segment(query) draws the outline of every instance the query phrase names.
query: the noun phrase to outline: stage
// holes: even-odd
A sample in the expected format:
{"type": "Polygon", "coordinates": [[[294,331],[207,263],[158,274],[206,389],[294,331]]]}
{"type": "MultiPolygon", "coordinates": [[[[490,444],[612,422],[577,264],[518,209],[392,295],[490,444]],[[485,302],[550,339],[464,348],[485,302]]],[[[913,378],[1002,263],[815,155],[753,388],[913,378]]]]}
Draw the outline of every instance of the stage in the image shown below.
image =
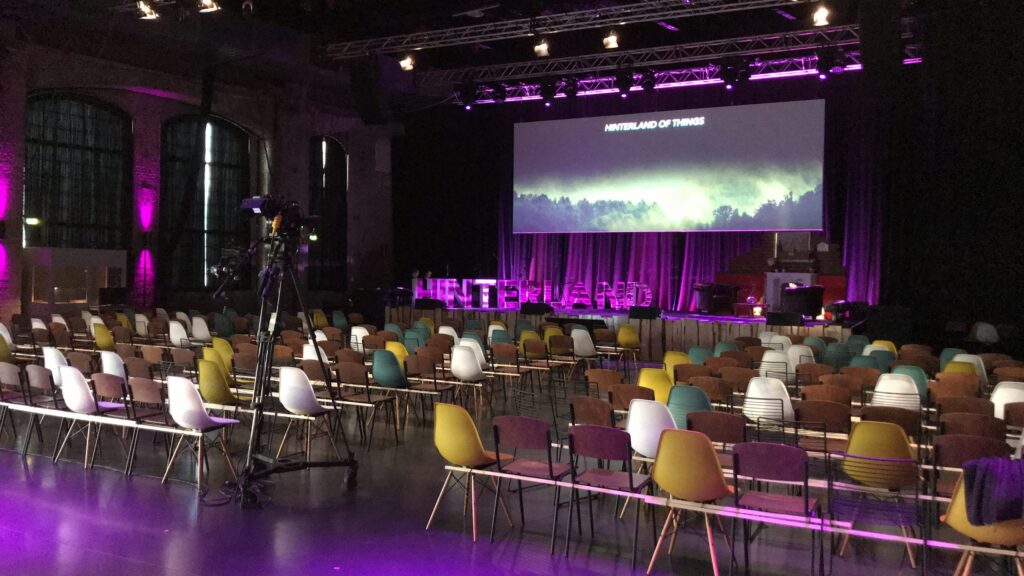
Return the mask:
{"type": "MultiPolygon", "coordinates": [[[[685,351],[694,346],[713,347],[717,341],[726,341],[745,336],[755,337],[768,328],[766,320],[761,317],[718,316],[672,312],[664,312],[657,318],[649,320],[630,319],[625,311],[586,309],[556,308],[548,317],[600,320],[614,330],[627,321],[638,330],[641,342],[640,360],[645,361],[660,361],[666,350],[685,351]]],[[[409,324],[422,317],[429,317],[438,325],[448,317],[462,321],[476,319],[487,325],[490,321],[499,320],[512,327],[518,319],[525,318],[537,325],[543,316],[521,314],[518,309],[472,308],[442,309],[416,309],[409,307],[386,307],[385,321],[409,324]]],[[[771,326],[771,330],[784,335],[827,336],[845,342],[850,335],[850,330],[839,325],[831,325],[824,322],[815,322],[802,326],[771,326]]]]}

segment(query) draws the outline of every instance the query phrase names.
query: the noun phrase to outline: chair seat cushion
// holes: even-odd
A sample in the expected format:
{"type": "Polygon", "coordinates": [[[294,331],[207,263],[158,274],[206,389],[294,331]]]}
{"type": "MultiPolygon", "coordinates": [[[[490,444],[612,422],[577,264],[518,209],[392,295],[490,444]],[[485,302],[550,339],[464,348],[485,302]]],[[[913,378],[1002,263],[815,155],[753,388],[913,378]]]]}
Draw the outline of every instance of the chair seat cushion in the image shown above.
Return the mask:
{"type": "MultiPolygon", "coordinates": [[[[740,507],[758,510],[765,512],[793,515],[805,515],[804,504],[804,497],[762,492],[748,492],[740,495],[739,500],[740,507]]],[[[811,496],[807,502],[808,509],[813,510],[817,507],[817,500],[811,496]]]]}
{"type": "MultiPolygon", "coordinates": [[[[581,484],[618,490],[629,490],[629,475],[627,472],[593,468],[585,471],[577,477],[576,482],[581,484]]],[[[638,491],[650,483],[650,478],[648,475],[633,473],[633,487],[634,491],[638,491]]]]}
{"type": "Polygon", "coordinates": [[[551,475],[549,475],[549,470],[548,463],[545,461],[526,459],[515,459],[510,463],[502,465],[502,471],[507,473],[530,477],[543,478],[552,478],[556,479],[564,477],[569,472],[570,468],[567,463],[555,462],[551,464],[551,475]]]}

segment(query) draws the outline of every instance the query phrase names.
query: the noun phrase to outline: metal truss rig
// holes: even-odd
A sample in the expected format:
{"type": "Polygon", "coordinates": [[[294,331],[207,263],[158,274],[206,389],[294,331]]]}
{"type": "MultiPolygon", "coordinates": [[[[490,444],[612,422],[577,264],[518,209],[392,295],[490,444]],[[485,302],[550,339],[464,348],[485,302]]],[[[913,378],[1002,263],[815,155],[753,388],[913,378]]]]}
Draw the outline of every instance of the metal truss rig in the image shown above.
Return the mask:
{"type": "MultiPolygon", "coordinates": [[[[423,87],[453,85],[466,82],[491,83],[547,77],[578,76],[627,69],[663,67],[688,62],[708,62],[730,57],[777,56],[797,52],[808,52],[821,48],[852,48],[860,45],[859,26],[847,25],[711,41],[617,52],[606,52],[589,55],[456,69],[426,71],[418,74],[416,83],[423,87]]],[[[903,19],[901,35],[906,44],[913,39],[912,19],[903,19]]]]}
{"type": "Polygon", "coordinates": [[[790,6],[819,0],[649,0],[630,4],[558,14],[392,36],[328,44],[323,52],[330,59],[341,60],[359,57],[375,53],[396,53],[519,38],[523,37],[671,19],[702,16],[747,10],[790,6]]]}

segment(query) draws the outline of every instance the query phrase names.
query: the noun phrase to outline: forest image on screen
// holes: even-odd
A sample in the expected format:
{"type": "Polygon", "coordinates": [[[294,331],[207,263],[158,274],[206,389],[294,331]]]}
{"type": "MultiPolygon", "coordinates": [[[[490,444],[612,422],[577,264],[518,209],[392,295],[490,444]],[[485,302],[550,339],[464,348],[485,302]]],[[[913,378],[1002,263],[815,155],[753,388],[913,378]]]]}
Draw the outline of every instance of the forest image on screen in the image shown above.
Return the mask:
{"type": "Polygon", "coordinates": [[[669,231],[821,230],[823,201],[824,100],[802,101],[524,123],[515,125],[513,228],[514,233],[544,233],[669,231]]]}

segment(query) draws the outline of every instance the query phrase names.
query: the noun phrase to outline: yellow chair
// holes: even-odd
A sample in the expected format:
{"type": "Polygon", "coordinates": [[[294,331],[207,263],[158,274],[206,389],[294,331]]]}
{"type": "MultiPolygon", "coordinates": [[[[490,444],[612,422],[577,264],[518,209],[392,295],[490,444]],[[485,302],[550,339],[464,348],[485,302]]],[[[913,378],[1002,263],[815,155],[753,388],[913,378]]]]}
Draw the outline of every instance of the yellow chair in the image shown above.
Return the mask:
{"type": "MultiPolygon", "coordinates": [[[[468,492],[466,498],[471,500],[473,540],[477,540],[476,485],[472,471],[488,468],[496,464],[499,457],[495,452],[484,449],[477,429],[469,413],[460,406],[444,403],[437,403],[434,407],[434,444],[441,456],[451,465],[469,469],[465,471],[449,471],[439,493],[425,529],[429,530],[445,493],[453,480],[468,492]]],[[[511,526],[511,520],[503,499],[502,505],[511,526]]],[[[510,459],[511,455],[501,454],[502,459],[510,459]]]]}
{"type": "Polygon", "coordinates": [[[227,373],[232,375],[233,371],[233,358],[234,350],[232,345],[229,340],[223,338],[213,337],[211,344],[213,349],[217,351],[221,357],[220,359],[227,373]]]}
{"type": "Polygon", "coordinates": [[[312,318],[311,319],[315,329],[322,329],[325,327],[329,326],[329,323],[325,313],[322,309],[314,309],[311,313],[312,318]]]}
{"type": "MultiPolygon", "coordinates": [[[[953,496],[943,520],[951,528],[974,541],[991,546],[1018,547],[1024,545],[1024,520],[1017,519],[1005,521],[989,525],[977,526],[970,523],[967,515],[965,489],[962,475],[954,489],[953,496]]],[[[969,576],[976,555],[975,551],[963,551],[953,576],[969,576]]],[[[1024,560],[1019,556],[1014,558],[1015,565],[1018,576],[1024,576],[1024,560]]]]}
{"type": "Polygon", "coordinates": [[[624,368],[628,377],[629,369],[629,365],[625,361],[627,356],[631,357],[635,368],[639,359],[640,345],[640,340],[639,335],[635,327],[627,323],[619,326],[616,335],[616,346],[620,361],[624,362],[624,368]]]}
{"type": "Polygon", "coordinates": [[[98,324],[93,324],[93,331],[96,350],[105,351],[116,351],[116,344],[111,331],[105,325],[97,323],[98,324]]]}
{"type": "Polygon", "coordinates": [[[529,360],[541,360],[547,358],[546,350],[543,352],[530,352],[526,350],[526,343],[529,341],[543,341],[540,335],[535,330],[524,330],[521,334],[519,340],[519,349],[521,356],[529,360]]]}
{"type": "Polygon", "coordinates": [[[423,317],[419,318],[419,321],[426,325],[429,329],[430,335],[436,334],[436,326],[434,321],[431,317],[423,317]]]}
{"type": "Polygon", "coordinates": [[[674,370],[676,365],[683,364],[690,364],[691,360],[687,353],[677,351],[666,351],[663,358],[664,369],[670,380],[670,381],[674,381],[674,370]]]}
{"type": "Polygon", "coordinates": [[[559,328],[555,326],[549,326],[544,329],[543,339],[548,347],[550,347],[550,339],[554,336],[560,336],[564,335],[563,331],[559,328]]]}
{"type": "Polygon", "coordinates": [[[881,346],[887,349],[895,355],[898,355],[898,351],[895,343],[889,340],[883,340],[879,339],[871,342],[872,346],[873,345],[881,346]]]}
{"type": "Polygon", "coordinates": [[[652,368],[649,367],[640,369],[638,380],[638,386],[654,390],[655,400],[663,404],[667,404],[670,392],[673,385],[672,379],[668,376],[664,370],[657,368],[652,368]]]}
{"type": "Polygon", "coordinates": [[[407,349],[403,343],[394,341],[387,341],[385,344],[385,349],[391,352],[396,357],[399,367],[404,375],[406,371],[405,361],[409,354],[407,349]]]}
{"type": "Polygon", "coordinates": [[[951,361],[946,364],[946,367],[941,371],[949,373],[976,374],[976,369],[975,365],[969,362],[955,361],[951,361]]]}
{"type": "Polygon", "coordinates": [[[202,348],[202,359],[213,362],[218,366],[219,366],[224,378],[230,381],[232,372],[227,369],[222,354],[213,348],[207,347],[202,348]]]}
{"type": "Polygon", "coordinates": [[[222,367],[218,362],[208,359],[197,360],[199,376],[199,391],[205,402],[213,404],[232,406],[237,404],[237,398],[232,394],[222,367]]]}
{"type": "Polygon", "coordinates": [[[120,313],[116,313],[116,317],[121,326],[132,329],[133,327],[129,319],[126,314],[118,312],[120,313]]]}
{"type": "MultiPolygon", "coordinates": [[[[667,429],[662,432],[653,468],[652,479],[669,497],[698,503],[711,503],[732,494],[732,489],[726,484],[718,457],[708,437],[699,432],[673,429],[667,429]]],[[[669,511],[647,569],[648,575],[652,571],[659,551],[670,528],[674,530],[667,550],[671,553],[683,513],[682,509],[669,507],[669,511]]],[[[720,573],[715,551],[712,527],[709,514],[703,514],[713,571],[716,576],[720,573]]]]}
{"type": "Polygon", "coordinates": [[[498,320],[494,320],[489,322],[489,326],[499,326],[502,330],[506,330],[507,332],[507,325],[502,321],[498,320]]]}
{"type": "Polygon", "coordinates": [[[0,336],[0,362],[14,363],[14,358],[12,352],[8,346],[6,340],[0,336]]]}

